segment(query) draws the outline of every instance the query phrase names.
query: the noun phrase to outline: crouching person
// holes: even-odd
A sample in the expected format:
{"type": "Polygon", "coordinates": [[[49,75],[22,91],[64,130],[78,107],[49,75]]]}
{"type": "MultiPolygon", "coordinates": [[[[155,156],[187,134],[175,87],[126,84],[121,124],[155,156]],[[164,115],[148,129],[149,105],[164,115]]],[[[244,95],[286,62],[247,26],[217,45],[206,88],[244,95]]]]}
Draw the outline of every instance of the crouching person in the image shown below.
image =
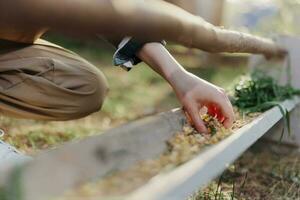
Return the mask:
{"type": "Polygon", "coordinates": [[[41,40],[36,41],[34,44],[25,44],[1,40],[0,47],[0,110],[3,115],[25,118],[47,120],[67,120],[81,118],[99,110],[100,109],[108,90],[108,84],[103,74],[94,66],[74,53],[51,43],[41,40]]]}

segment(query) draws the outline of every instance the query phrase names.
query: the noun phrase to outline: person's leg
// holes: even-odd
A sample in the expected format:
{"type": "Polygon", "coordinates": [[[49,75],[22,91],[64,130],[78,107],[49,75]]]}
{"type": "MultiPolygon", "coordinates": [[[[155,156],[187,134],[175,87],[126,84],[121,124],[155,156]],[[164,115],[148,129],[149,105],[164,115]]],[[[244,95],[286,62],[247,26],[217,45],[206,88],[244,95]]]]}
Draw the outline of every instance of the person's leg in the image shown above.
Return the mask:
{"type": "Polygon", "coordinates": [[[48,120],[67,120],[80,118],[88,115],[100,109],[108,89],[107,82],[103,74],[94,66],[74,53],[44,41],[39,41],[38,44],[28,46],[2,41],[0,44],[0,114],[17,117],[26,118],[48,120]]]}

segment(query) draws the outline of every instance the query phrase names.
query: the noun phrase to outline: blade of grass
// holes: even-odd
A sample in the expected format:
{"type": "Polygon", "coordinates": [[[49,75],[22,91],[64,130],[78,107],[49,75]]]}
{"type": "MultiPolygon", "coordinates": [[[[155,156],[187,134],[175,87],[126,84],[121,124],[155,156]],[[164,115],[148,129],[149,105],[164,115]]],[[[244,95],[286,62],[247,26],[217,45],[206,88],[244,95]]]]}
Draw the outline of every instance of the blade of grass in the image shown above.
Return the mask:
{"type": "MultiPolygon", "coordinates": [[[[218,200],[218,196],[220,196],[219,191],[219,189],[221,186],[223,175],[223,173],[222,173],[218,181],[217,188],[215,194],[215,200],[218,200]]],[[[220,192],[221,194],[221,191],[220,192]]]]}

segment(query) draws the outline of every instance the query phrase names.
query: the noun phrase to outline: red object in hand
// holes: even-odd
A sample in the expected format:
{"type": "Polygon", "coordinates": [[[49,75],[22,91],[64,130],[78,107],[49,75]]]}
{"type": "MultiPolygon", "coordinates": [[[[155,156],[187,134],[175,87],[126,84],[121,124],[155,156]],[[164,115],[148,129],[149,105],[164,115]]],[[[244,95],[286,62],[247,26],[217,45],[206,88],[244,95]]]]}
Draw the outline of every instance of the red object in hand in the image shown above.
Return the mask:
{"type": "Polygon", "coordinates": [[[208,114],[211,115],[211,116],[217,118],[222,124],[225,120],[225,118],[221,111],[221,109],[216,105],[211,103],[211,104],[206,105],[206,106],[208,110],[208,114]]]}

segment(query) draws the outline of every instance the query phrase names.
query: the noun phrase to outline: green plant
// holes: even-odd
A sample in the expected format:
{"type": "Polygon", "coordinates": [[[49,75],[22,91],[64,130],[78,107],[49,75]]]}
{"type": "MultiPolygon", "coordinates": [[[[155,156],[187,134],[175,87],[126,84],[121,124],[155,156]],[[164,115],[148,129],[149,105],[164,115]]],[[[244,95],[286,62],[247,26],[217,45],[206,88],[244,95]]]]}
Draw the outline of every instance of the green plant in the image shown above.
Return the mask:
{"type": "Polygon", "coordinates": [[[233,104],[239,108],[243,112],[248,113],[257,112],[261,112],[265,111],[278,104],[282,101],[289,99],[296,95],[300,95],[300,91],[294,88],[288,84],[284,86],[279,85],[274,78],[267,75],[261,71],[255,71],[249,76],[243,76],[239,82],[239,83],[235,85],[234,90],[234,95],[233,104]]]}
{"type": "MultiPolygon", "coordinates": [[[[234,96],[232,102],[240,111],[246,114],[256,112],[263,112],[275,106],[279,108],[284,118],[285,128],[286,126],[290,135],[289,111],[284,108],[279,103],[285,100],[290,99],[296,95],[300,95],[300,90],[295,89],[289,84],[283,86],[278,84],[275,79],[267,75],[261,71],[256,71],[251,74],[247,76],[243,76],[239,82],[235,85],[234,90],[234,96]]],[[[283,129],[280,140],[281,140],[285,129],[283,129]]]]}

